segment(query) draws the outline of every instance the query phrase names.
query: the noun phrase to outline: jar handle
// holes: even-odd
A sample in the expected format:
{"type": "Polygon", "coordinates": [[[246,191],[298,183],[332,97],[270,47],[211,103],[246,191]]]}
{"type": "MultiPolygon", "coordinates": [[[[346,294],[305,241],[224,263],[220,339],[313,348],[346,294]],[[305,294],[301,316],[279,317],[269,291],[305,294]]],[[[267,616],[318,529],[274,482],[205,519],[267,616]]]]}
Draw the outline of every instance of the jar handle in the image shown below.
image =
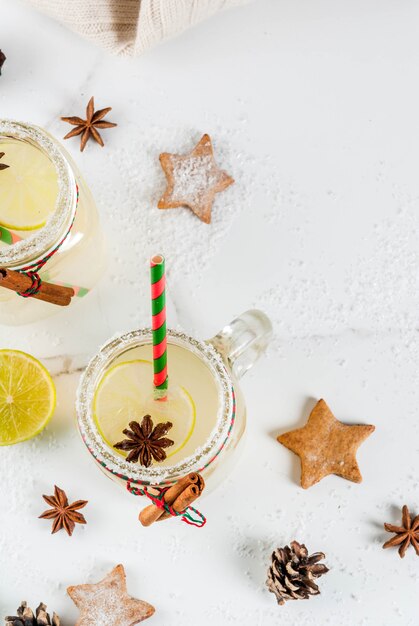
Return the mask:
{"type": "Polygon", "coordinates": [[[239,379],[248,371],[265,351],[272,337],[272,324],[268,317],[261,311],[256,309],[247,311],[235,319],[221,330],[217,335],[208,341],[217,349],[228,362],[235,376],[239,379]]]}

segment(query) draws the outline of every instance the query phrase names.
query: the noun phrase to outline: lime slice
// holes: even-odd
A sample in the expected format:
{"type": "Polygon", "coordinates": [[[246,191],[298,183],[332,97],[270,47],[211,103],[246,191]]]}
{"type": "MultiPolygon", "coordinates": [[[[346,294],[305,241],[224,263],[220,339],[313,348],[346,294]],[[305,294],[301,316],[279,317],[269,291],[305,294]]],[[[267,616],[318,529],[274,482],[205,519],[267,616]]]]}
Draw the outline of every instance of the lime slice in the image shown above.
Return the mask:
{"type": "Polygon", "coordinates": [[[49,215],[54,211],[58,192],[57,174],[54,166],[46,154],[34,146],[15,140],[8,142],[1,142],[0,151],[5,153],[4,161],[9,167],[1,171],[0,186],[0,225],[15,230],[36,230],[44,226],[49,215]]]}
{"type": "Polygon", "coordinates": [[[171,457],[182,449],[190,438],[194,430],[196,421],[196,408],[193,399],[187,390],[183,387],[170,388],[167,402],[156,402],[153,398],[153,389],[152,385],[153,373],[152,362],[143,360],[132,361],[119,363],[108,370],[98,385],[93,402],[93,413],[95,422],[102,437],[109,446],[123,456],[127,454],[114,449],[114,444],[124,439],[123,430],[128,427],[130,421],[141,421],[144,415],[150,414],[154,424],[164,421],[170,421],[174,424],[166,436],[174,441],[174,445],[166,450],[167,458],[171,457]]]}
{"type": "Polygon", "coordinates": [[[0,445],[12,445],[31,438],[38,434],[46,425],[54,413],[56,402],[56,393],[54,383],[49,373],[41,363],[31,356],[23,352],[11,350],[0,350],[0,445]]]}

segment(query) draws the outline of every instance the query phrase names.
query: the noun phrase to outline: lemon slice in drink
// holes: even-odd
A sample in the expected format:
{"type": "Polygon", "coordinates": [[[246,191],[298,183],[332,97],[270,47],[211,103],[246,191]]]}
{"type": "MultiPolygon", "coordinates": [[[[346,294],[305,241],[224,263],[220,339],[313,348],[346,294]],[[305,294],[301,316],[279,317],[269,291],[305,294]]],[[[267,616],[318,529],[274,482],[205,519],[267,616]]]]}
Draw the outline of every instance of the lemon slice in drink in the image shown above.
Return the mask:
{"type": "Polygon", "coordinates": [[[35,436],[44,428],[54,413],[56,402],[56,393],[54,383],[49,373],[41,363],[31,356],[20,351],[8,350],[0,350],[0,445],[8,445],[15,444],[35,436]]]}
{"type": "Polygon", "coordinates": [[[49,215],[54,211],[58,192],[57,174],[54,166],[46,154],[36,147],[17,140],[11,140],[0,143],[0,151],[5,153],[3,160],[9,167],[1,171],[0,188],[0,225],[15,230],[36,230],[44,226],[49,215]]]}
{"type": "Polygon", "coordinates": [[[117,453],[126,457],[126,453],[114,449],[114,444],[124,439],[123,430],[128,427],[130,421],[142,422],[143,415],[150,414],[154,424],[164,421],[171,421],[173,426],[166,436],[174,441],[174,445],[165,450],[168,458],[174,455],[184,447],[190,438],[194,430],[196,419],[196,409],[194,401],[188,391],[183,387],[170,388],[167,401],[163,402],[156,402],[153,398],[153,370],[151,361],[139,360],[117,363],[108,370],[100,382],[96,391],[93,402],[93,416],[99,431],[106,443],[117,453]]]}

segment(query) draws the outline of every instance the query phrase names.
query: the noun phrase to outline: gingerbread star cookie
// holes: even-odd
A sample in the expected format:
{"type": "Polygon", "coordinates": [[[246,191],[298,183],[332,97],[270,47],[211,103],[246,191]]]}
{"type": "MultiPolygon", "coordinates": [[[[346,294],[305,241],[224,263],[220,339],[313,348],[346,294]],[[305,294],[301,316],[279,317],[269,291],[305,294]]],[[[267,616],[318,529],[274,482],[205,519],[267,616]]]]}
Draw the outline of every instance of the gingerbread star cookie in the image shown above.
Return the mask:
{"type": "Polygon", "coordinates": [[[150,617],[155,611],[154,607],[144,601],[135,599],[128,595],[126,587],[126,577],[123,565],[117,565],[103,580],[96,584],[86,584],[70,587],[66,590],[80,611],[80,616],[75,626],[133,626],[150,617]]]}
{"type": "Polygon", "coordinates": [[[158,208],[165,209],[184,207],[188,207],[205,223],[211,223],[211,212],[216,193],[223,191],[234,182],[234,179],[218,167],[215,161],[211,139],[209,135],[205,134],[193,150],[185,155],[165,153],[160,154],[160,162],[166,176],[167,182],[166,190],[158,203],[158,208]]]}
{"type": "Polygon", "coordinates": [[[336,419],[324,400],[320,399],[312,411],[305,426],[278,436],[277,440],[300,457],[301,463],[301,486],[306,489],[318,482],[327,475],[334,474],[351,481],[359,483],[362,479],[356,458],[356,453],[359,446],[376,428],[371,425],[346,425],[336,419]]]}

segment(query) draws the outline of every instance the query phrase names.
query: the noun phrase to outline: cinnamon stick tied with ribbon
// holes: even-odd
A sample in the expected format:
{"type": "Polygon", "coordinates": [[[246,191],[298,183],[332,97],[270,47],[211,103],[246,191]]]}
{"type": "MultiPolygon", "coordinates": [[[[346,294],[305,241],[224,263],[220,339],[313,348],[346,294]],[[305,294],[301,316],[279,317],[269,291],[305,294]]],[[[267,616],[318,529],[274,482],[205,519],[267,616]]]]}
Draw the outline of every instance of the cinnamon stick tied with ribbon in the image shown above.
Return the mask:
{"type": "MultiPolygon", "coordinates": [[[[181,513],[199,497],[205,487],[205,482],[201,475],[197,473],[191,473],[182,478],[165,492],[163,496],[163,502],[170,507],[177,513],[181,513]]],[[[173,517],[170,513],[166,511],[163,507],[159,507],[155,504],[151,504],[143,509],[140,513],[139,520],[143,526],[149,526],[155,522],[173,517]]]]}
{"type": "MultiPolygon", "coordinates": [[[[30,297],[56,305],[61,306],[68,306],[71,302],[72,297],[75,295],[74,289],[71,288],[42,281],[36,293],[30,295],[30,297]]],[[[30,276],[24,273],[4,268],[0,268],[0,286],[14,291],[17,293],[24,294],[30,291],[33,286],[33,282],[30,276]]]]}
{"type": "MultiPolygon", "coordinates": [[[[195,501],[201,495],[202,491],[199,485],[191,485],[182,492],[174,502],[172,506],[173,511],[177,513],[181,513],[195,501]]],[[[172,517],[171,513],[164,511],[162,515],[156,520],[159,522],[172,517]]]]}

